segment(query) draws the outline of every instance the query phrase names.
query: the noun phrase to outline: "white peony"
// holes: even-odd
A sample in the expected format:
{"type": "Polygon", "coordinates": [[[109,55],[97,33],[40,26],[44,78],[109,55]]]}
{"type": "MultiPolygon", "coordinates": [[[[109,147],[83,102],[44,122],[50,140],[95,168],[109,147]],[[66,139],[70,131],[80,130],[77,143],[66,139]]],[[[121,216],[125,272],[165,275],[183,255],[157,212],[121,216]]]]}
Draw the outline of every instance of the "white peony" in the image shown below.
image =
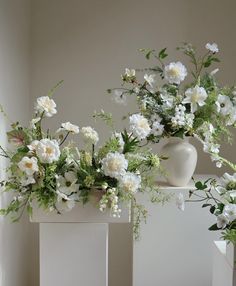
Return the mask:
{"type": "Polygon", "coordinates": [[[194,88],[190,88],[186,90],[185,95],[186,96],[182,102],[182,103],[187,104],[185,103],[190,103],[191,105],[191,112],[194,113],[198,108],[198,106],[202,106],[205,105],[205,100],[206,100],[208,95],[207,94],[206,90],[202,87],[196,86],[194,88]]]}
{"type": "Polygon", "coordinates": [[[207,47],[205,48],[213,53],[218,53],[219,51],[218,45],[215,43],[209,44],[211,43],[207,43],[205,47],[207,47]]]}
{"type": "Polygon", "coordinates": [[[151,130],[150,126],[149,125],[148,121],[145,117],[140,114],[134,114],[129,117],[130,125],[130,129],[134,136],[135,136],[140,140],[144,139],[150,134],[151,130]]]}
{"type": "Polygon", "coordinates": [[[83,127],[81,130],[81,132],[84,137],[85,142],[88,143],[97,144],[98,140],[99,142],[99,138],[98,134],[92,127],[88,126],[89,127],[83,127]]]}
{"type": "Polygon", "coordinates": [[[63,123],[62,122],[61,127],[58,131],[64,130],[72,133],[73,134],[78,134],[79,132],[79,127],[76,125],[72,124],[69,122],[64,122],[66,123],[63,123]]]}
{"type": "Polygon", "coordinates": [[[75,172],[71,171],[64,173],[64,176],[59,176],[57,179],[57,190],[61,193],[68,195],[72,195],[70,194],[75,193],[79,190],[79,185],[77,184],[77,180],[78,180],[75,172]]]}
{"type": "Polygon", "coordinates": [[[236,205],[234,204],[228,204],[227,206],[226,204],[223,210],[223,215],[227,217],[231,223],[233,221],[236,219],[236,205]]]}
{"type": "Polygon", "coordinates": [[[224,229],[227,225],[228,223],[229,225],[229,221],[228,217],[223,214],[221,214],[217,216],[217,227],[221,229],[224,229]]]}
{"type": "Polygon", "coordinates": [[[233,107],[233,105],[229,97],[228,96],[219,94],[217,98],[216,104],[217,108],[217,112],[218,112],[224,115],[225,116],[229,114],[230,114],[230,112],[233,107]]]}
{"type": "Polygon", "coordinates": [[[155,82],[155,76],[157,75],[153,74],[149,74],[151,75],[145,74],[144,77],[145,81],[152,87],[153,87],[153,85],[155,82]]]}
{"type": "Polygon", "coordinates": [[[141,186],[141,177],[133,173],[129,172],[127,172],[124,176],[120,177],[119,182],[119,186],[124,192],[131,193],[133,194],[137,192],[141,186]]]}
{"type": "Polygon", "coordinates": [[[38,166],[38,161],[36,157],[31,157],[31,158],[24,156],[18,164],[19,169],[24,172],[27,176],[32,176],[36,171],[37,173],[39,169],[38,166]]]}
{"type": "Polygon", "coordinates": [[[128,166],[128,162],[126,159],[124,155],[117,152],[114,153],[108,153],[105,158],[104,157],[101,161],[102,165],[102,169],[105,175],[108,176],[116,178],[121,178],[119,177],[125,175],[128,166]]]}
{"type": "Polygon", "coordinates": [[[179,209],[182,211],[184,211],[185,207],[185,202],[184,197],[182,193],[179,193],[176,198],[176,205],[178,208],[179,209]]]}
{"type": "Polygon", "coordinates": [[[51,140],[46,138],[39,141],[36,147],[36,153],[39,159],[42,163],[52,163],[59,160],[60,154],[60,150],[58,142],[55,140],[51,140]]]}
{"type": "Polygon", "coordinates": [[[184,80],[187,75],[187,70],[185,66],[180,62],[171,62],[169,65],[165,66],[164,72],[164,76],[167,81],[172,84],[179,84],[184,80]]]}
{"type": "Polygon", "coordinates": [[[44,96],[37,99],[37,103],[35,108],[37,112],[43,113],[43,111],[46,117],[51,117],[55,114],[57,113],[56,106],[56,104],[52,98],[51,100],[48,96],[44,96]]]}
{"type": "Polygon", "coordinates": [[[122,105],[126,105],[127,103],[127,96],[122,90],[116,89],[115,89],[112,94],[112,99],[118,104],[122,105]]]}

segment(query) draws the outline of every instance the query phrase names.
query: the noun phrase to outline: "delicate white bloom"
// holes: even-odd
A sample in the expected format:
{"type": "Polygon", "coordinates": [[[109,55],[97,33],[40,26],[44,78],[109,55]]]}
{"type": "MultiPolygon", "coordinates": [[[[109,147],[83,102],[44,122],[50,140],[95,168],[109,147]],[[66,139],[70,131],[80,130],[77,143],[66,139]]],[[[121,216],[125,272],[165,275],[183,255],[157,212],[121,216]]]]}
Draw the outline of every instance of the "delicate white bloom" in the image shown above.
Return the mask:
{"type": "Polygon", "coordinates": [[[102,165],[102,169],[105,175],[108,176],[116,178],[120,178],[119,177],[124,175],[125,174],[128,167],[128,162],[126,159],[124,155],[117,152],[113,153],[108,153],[105,158],[104,157],[101,161],[102,165]]]}
{"type": "Polygon", "coordinates": [[[219,94],[216,102],[217,109],[217,113],[218,112],[224,115],[225,116],[229,114],[233,107],[233,105],[229,97],[228,96],[219,94]]]}
{"type": "Polygon", "coordinates": [[[188,113],[190,114],[186,114],[185,117],[186,124],[187,128],[192,128],[193,126],[194,119],[195,117],[193,113],[188,113]]]}
{"type": "Polygon", "coordinates": [[[219,51],[218,45],[216,43],[212,43],[211,45],[211,43],[207,43],[205,47],[207,47],[205,48],[213,53],[218,53],[219,51]]]}
{"type": "Polygon", "coordinates": [[[59,192],[61,191],[56,191],[57,195],[56,209],[61,213],[65,212],[69,212],[70,211],[74,208],[75,204],[75,199],[77,199],[77,196],[73,195],[71,196],[67,196],[66,194],[59,192]]]}
{"type": "Polygon", "coordinates": [[[234,175],[229,175],[228,173],[224,173],[224,174],[220,179],[220,186],[227,190],[236,190],[236,173],[232,174],[234,175]]]}
{"type": "Polygon", "coordinates": [[[137,94],[140,92],[140,88],[137,86],[132,90],[137,94]]]}
{"type": "Polygon", "coordinates": [[[119,185],[120,189],[124,191],[125,192],[132,193],[132,194],[136,193],[141,186],[141,178],[140,176],[130,172],[127,172],[124,176],[120,177],[119,181],[119,185]]]}
{"type": "Polygon", "coordinates": [[[88,126],[89,127],[83,127],[81,130],[81,132],[84,137],[85,142],[90,143],[96,145],[99,140],[99,138],[98,134],[92,127],[88,126]]]}
{"type": "Polygon", "coordinates": [[[125,144],[123,138],[122,139],[122,134],[120,132],[116,132],[112,134],[112,138],[116,138],[118,140],[119,146],[120,147],[119,150],[121,153],[123,151],[124,145],[125,144]]]}
{"type": "Polygon", "coordinates": [[[230,222],[234,221],[236,218],[236,204],[228,204],[227,206],[226,204],[223,210],[223,215],[224,215],[228,218],[230,222]]]}
{"type": "Polygon", "coordinates": [[[55,140],[51,140],[46,138],[39,141],[36,147],[36,153],[39,159],[42,163],[52,163],[59,160],[60,154],[60,150],[58,142],[55,140]]]}
{"type": "Polygon", "coordinates": [[[57,179],[57,190],[61,193],[68,195],[73,194],[71,193],[75,193],[79,190],[79,186],[77,183],[77,177],[75,172],[71,171],[64,173],[64,176],[59,176],[57,179]]]}
{"type": "Polygon", "coordinates": [[[99,208],[101,212],[103,212],[107,209],[108,205],[109,204],[111,215],[115,218],[119,218],[122,211],[119,207],[119,199],[116,193],[116,189],[114,188],[110,188],[109,190],[108,188],[106,195],[105,193],[99,203],[99,208]]]}
{"type": "Polygon", "coordinates": [[[211,157],[212,162],[216,162],[216,166],[217,168],[221,168],[223,164],[222,161],[218,155],[219,154],[213,154],[211,157]]]}
{"type": "Polygon", "coordinates": [[[171,118],[171,121],[173,125],[180,126],[184,126],[186,124],[185,119],[185,113],[186,109],[185,106],[184,106],[180,104],[175,107],[175,116],[171,118]]]}
{"type": "Polygon", "coordinates": [[[56,104],[52,98],[51,100],[48,96],[44,96],[39,98],[38,97],[35,109],[39,112],[41,113],[45,112],[44,113],[46,117],[51,117],[55,114],[57,113],[56,106],[56,104]]]}
{"type": "Polygon", "coordinates": [[[36,182],[33,176],[26,176],[22,178],[21,179],[21,184],[23,187],[27,186],[31,184],[34,184],[36,182]]]}
{"type": "Polygon", "coordinates": [[[151,130],[150,126],[149,125],[148,121],[145,117],[140,114],[134,114],[129,117],[130,125],[130,129],[133,134],[140,140],[144,139],[150,134],[151,130]]]}
{"type": "Polygon", "coordinates": [[[152,87],[153,87],[153,85],[155,82],[155,76],[157,75],[153,74],[149,74],[151,75],[145,74],[144,77],[145,81],[152,87]]]}
{"type": "Polygon", "coordinates": [[[209,141],[205,141],[207,142],[203,142],[203,148],[204,152],[209,153],[213,153],[218,154],[219,152],[220,145],[216,143],[209,141]]]}
{"type": "Polygon", "coordinates": [[[205,105],[205,100],[206,100],[208,95],[207,94],[206,90],[202,87],[196,86],[194,88],[190,88],[186,90],[185,95],[186,96],[182,102],[182,103],[187,104],[185,103],[190,103],[191,105],[191,112],[194,113],[198,108],[198,106],[202,106],[205,105]]]}
{"type": "Polygon", "coordinates": [[[36,123],[37,123],[42,119],[39,117],[35,118],[33,118],[30,123],[30,128],[35,129],[36,129],[36,123]]]}
{"type": "Polygon", "coordinates": [[[175,97],[165,92],[166,93],[161,93],[160,96],[163,102],[162,108],[163,107],[165,109],[169,109],[173,108],[174,104],[174,101],[175,97]]]}
{"type": "Polygon", "coordinates": [[[184,80],[187,75],[187,70],[185,66],[180,62],[171,62],[169,65],[165,66],[164,72],[164,76],[167,81],[172,84],[179,84],[184,80]]]}
{"type": "Polygon", "coordinates": [[[228,115],[229,117],[226,122],[227,127],[228,126],[232,126],[231,125],[235,124],[236,120],[236,108],[234,105],[230,111],[228,115]]]}
{"type": "Polygon", "coordinates": [[[151,132],[154,136],[161,136],[163,133],[164,129],[164,125],[162,125],[159,121],[155,121],[152,123],[152,127],[151,132]]]}
{"type": "Polygon", "coordinates": [[[217,69],[212,70],[210,73],[211,76],[215,75],[219,70],[219,68],[215,68],[217,69]]]}
{"type": "Polygon", "coordinates": [[[176,205],[178,208],[179,209],[182,211],[186,210],[185,209],[185,202],[184,197],[182,193],[179,193],[176,198],[176,205]]]}
{"type": "Polygon", "coordinates": [[[33,141],[28,145],[27,146],[30,151],[35,151],[37,146],[39,142],[38,140],[35,140],[33,141]]]}
{"type": "Polygon", "coordinates": [[[125,71],[125,75],[128,77],[135,77],[135,69],[130,69],[126,68],[125,71]]]}
{"type": "Polygon", "coordinates": [[[112,92],[112,99],[118,104],[122,105],[126,105],[127,103],[127,96],[122,90],[116,89],[112,92]]]}
{"type": "Polygon", "coordinates": [[[58,131],[64,130],[72,133],[73,134],[78,134],[79,132],[79,127],[76,125],[70,123],[70,122],[66,122],[61,124],[61,128],[58,129],[58,131]]]}
{"type": "Polygon", "coordinates": [[[221,229],[224,229],[227,225],[228,223],[229,225],[229,221],[228,217],[223,214],[221,214],[217,216],[217,227],[221,229]]]}
{"type": "Polygon", "coordinates": [[[39,169],[38,166],[38,161],[36,157],[31,157],[31,158],[24,156],[18,164],[19,169],[24,172],[27,176],[32,176],[36,171],[37,173],[39,169]]]}

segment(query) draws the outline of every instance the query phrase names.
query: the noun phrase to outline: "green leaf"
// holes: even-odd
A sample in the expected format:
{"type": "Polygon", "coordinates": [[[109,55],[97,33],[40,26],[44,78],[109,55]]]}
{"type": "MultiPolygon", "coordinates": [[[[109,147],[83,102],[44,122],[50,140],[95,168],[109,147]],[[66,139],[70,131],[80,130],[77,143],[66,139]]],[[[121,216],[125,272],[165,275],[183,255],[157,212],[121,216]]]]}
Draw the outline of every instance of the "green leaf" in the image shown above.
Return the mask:
{"type": "Polygon", "coordinates": [[[215,231],[219,230],[219,227],[218,229],[217,224],[213,224],[212,226],[208,228],[210,231],[215,231]]]}
{"type": "Polygon", "coordinates": [[[211,206],[210,211],[213,215],[214,214],[216,207],[215,206],[211,206]]]}
{"type": "Polygon", "coordinates": [[[211,204],[203,204],[202,207],[203,208],[211,206],[211,204]]]}
{"type": "Polygon", "coordinates": [[[199,190],[205,190],[207,187],[207,185],[199,181],[195,183],[195,187],[199,190]]]}
{"type": "Polygon", "coordinates": [[[13,130],[9,132],[7,132],[7,135],[9,143],[11,143],[18,146],[22,146],[27,144],[28,140],[28,136],[24,130],[13,130]]]}
{"type": "Polygon", "coordinates": [[[166,58],[168,55],[166,52],[167,48],[165,48],[161,50],[158,55],[159,58],[162,59],[166,58]]]}

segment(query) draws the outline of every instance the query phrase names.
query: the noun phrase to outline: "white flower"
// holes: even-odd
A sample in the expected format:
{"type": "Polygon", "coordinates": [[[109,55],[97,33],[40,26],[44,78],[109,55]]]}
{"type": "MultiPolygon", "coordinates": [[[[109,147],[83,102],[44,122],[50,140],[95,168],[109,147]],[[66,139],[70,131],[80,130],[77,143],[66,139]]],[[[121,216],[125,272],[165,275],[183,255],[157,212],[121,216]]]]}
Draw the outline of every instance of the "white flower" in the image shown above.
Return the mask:
{"type": "Polygon", "coordinates": [[[99,141],[99,137],[98,134],[92,127],[88,126],[89,127],[84,127],[81,129],[81,133],[83,134],[85,142],[88,143],[94,144],[95,145],[99,141]]]}
{"type": "Polygon", "coordinates": [[[198,106],[202,106],[205,105],[205,100],[206,100],[208,95],[207,94],[206,90],[202,87],[196,86],[194,88],[190,88],[186,90],[185,95],[186,96],[182,102],[182,103],[187,104],[185,103],[190,103],[191,105],[191,112],[194,113],[198,108],[198,106]]]}
{"type": "Polygon", "coordinates": [[[127,96],[122,90],[116,89],[115,89],[112,94],[112,99],[118,104],[122,105],[126,105],[127,103],[127,96]]]}
{"type": "Polygon", "coordinates": [[[125,175],[127,167],[128,167],[128,162],[123,154],[121,154],[117,152],[113,153],[108,153],[106,156],[106,157],[101,160],[102,165],[102,169],[105,175],[108,176],[116,178],[118,178],[121,176],[125,175]]]}
{"type": "Polygon", "coordinates": [[[227,225],[228,223],[229,225],[229,221],[228,217],[223,214],[221,214],[217,216],[217,227],[221,229],[224,229],[227,225]]]}
{"type": "Polygon", "coordinates": [[[31,184],[34,184],[36,182],[33,176],[26,176],[22,178],[21,179],[21,184],[23,187],[27,186],[31,184]]]}
{"type": "Polygon", "coordinates": [[[55,140],[51,140],[46,138],[39,141],[36,147],[36,153],[39,159],[42,163],[51,163],[59,160],[60,154],[60,150],[58,142],[55,140]]]}
{"type": "Polygon", "coordinates": [[[207,47],[205,48],[213,53],[218,53],[219,52],[218,45],[215,43],[209,44],[211,43],[207,43],[205,47],[207,47]]]}
{"type": "Polygon", "coordinates": [[[22,172],[23,171],[27,176],[32,176],[36,171],[37,173],[39,169],[38,166],[38,161],[36,157],[31,157],[31,158],[24,156],[18,164],[18,166],[22,172]]]}
{"type": "Polygon", "coordinates": [[[161,96],[162,101],[164,102],[163,107],[167,109],[171,109],[173,107],[174,103],[174,96],[170,95],[167,93],[161,93],[160,98],[161,96]]]}
{"type": "Polygon", "coordinates": [[[33,141],[28,145],[27,146],[30,151],[35,151],[37,146],[39,142],[38,140],[35,140],[33,141]]]}
{"type": "Polygon", "coordinates": [[[155,83],[155,79],[154,79],[156,75],[154,74],[149,74],[151,75],[145,74],[144,77],[145,80],[152,88],[154,83],[155,83]]]}
{"type": "Polygon", "coordinates": [[[185,66],[180,62],[171,62],[169,65],[165,66],[164,72],[164,76],[167,81],[172,84],[179,84],[184,80],[187,75],[187,70],[185,66]]]}
{"type": "Polygon", "coordinates": [[[152,125],[151,133],[155,136],[161,136],[163,133],[164,129],[164,125],[163,125],[158,121],[154,121],[152,125]]]}
{"type": "Polygon", "coordinates": [[[230,111],[228,115],[229,115],[229,118],[227,120],[226,125],[229,126],[233,125],[236,121],[236,108],[234,105],[230,111]]]}
{"type": "Polygon", "coordinates": [[[135,69],[130,69],[126,68],[125,71],[125,75],[128,77],[135,77],[135,69]]]}
{"type": "Polygon", "coordinates": [[[56,106],[56,104],[52,98],[51,100],[48,96],[44,96],[37,99],[37,103],[35,108],[37,112],[43,113],[43,111],[46,117],[51,117],[55,114],[57,113],[56,106]]]}
{"type": "Polygon", "coordinates": [[[217,109],[217,113],[218,112],[224,115],[224,116],[230,114],[230,112],[233,107],[233,105],[229,97],[228,96],[219,94],[216,102],[217,109]]]}
{"type": "Polygon", "coordinates": [[[77,196],[73,195],[72,196],[68,196],[58,191],[56,191],[57,195],[56,209],[61,213],[70,211],[74,208],[75,204],[75,199],[77,199],[77,196]]]}
{"type": "Polygon", "coordinates": [[[175,107],[175,116],[171,118],[171,121],[174,125],[179,126],[184,126],[186,124],[185,119],[185,113],[186,109],[185,106],[184,106],[180,104],[175,107]]]}
{"type": "Polygon", "coordinates": [[[120,147],[119,150],[121,153],[123,151],[124,145],[125,144],[121,133],[120,132],[116,132],[112,134],[112,138],[116,138],[118,140],[119,146],[120,147]]]}
{"type": "Polygon", "coordinates": [[[188,113],[190,114],[186,114],[185,117],[186,124],[187,128],[192,128],[193,126],[194,119],[195,117],[193,113],[188,113]]]}
{"type": "Polygon", "coordinates": [[[73,194],[71,193],[75,193],[79,190],[79,186],[77,183],[77,177],[75,172],[71,171],[64,173],[64,176],[59,176],[57,179],[57,190],[61,193],[68,195],[73,194]]]}
{"type": "Polygon", "coordinates": [[[220,186],[227,190],[236,190],[236,173],[232,174],[234,175],[229,175],[228,173],[224,173],[224,174],[220,179],[220,186]]]}
{"type": "Polygon", "coordinates": [[[148,121],[145,117],[140,114],[134,114],[129,117],[130,125],[130,129],[133,134],[140,140],[144,139],[150,134],[151,130],[150,126],[149,125],[148,121]]]}
{"type": "Polygon", "coordinates": [[[124,176],[120,177],[119,181],[119,185],[120,189],[121,189],[125,192],[132,193],[132,194],[136,193],[141,186],[141,178],[140,176],[130,172],[127,172],[124,176]]]}
{"type": "Polygon", "coordinates": [[[73,134],[78,134],[79,132],[79,127],[76,125],[72,124],[69,122],[64,122],[66,123],[62,123],[61,126],[58,131],[64,130],[72,133],[73,134]]]}
{"type": "Polygon", "coordinates": [[[228,218],[230,222],[234,221],[236,218],[236,205],[234,204],[228,204],[227,206],[226,204],[223,210],[223,215],[224,215],[228,218]]]}
{"type": "Polygon", "coordinates": [[[184,197],[182,193],[179,193],[176,198],[176,205],[178,208],[179,209],[182,211],[184,211],[185,207],[185,202],[184,197]]]}
{"type": "Polygon", "coordinates": [[[30,123],[30,128],[35,129],[36,129],[36,123],[37,123],[42,119],[39,117],[35,118],[33,118],[30,123]]]}
{"type": "Polygon", "coordinates": [[[219,152],[220,145],[216,143],[209,141],[205,141],[207,142],[203,142],[203,148],[204,152],[209,153],[213,153],[218,154],[219,152]]]}

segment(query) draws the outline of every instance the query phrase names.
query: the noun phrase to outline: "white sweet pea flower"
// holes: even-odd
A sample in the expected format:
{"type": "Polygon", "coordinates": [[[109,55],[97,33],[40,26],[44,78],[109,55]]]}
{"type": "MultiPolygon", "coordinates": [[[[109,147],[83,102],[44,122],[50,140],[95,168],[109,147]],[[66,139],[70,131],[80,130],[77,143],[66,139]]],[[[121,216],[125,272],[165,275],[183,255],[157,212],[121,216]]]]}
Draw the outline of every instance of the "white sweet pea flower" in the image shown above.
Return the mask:
{"type": "Polygon", "coordinates": [[[56,106],[56,104],[53,99],[51,99],[47,96],[42,96],[44,97],[39,97],[37,100],[36,106],[35,107],[36,111],[40,112],[41,113],[45,112],[44,113],[46,117],[51,117],[55,114],[57,113],[56,106]]]}
{"type": "Polygon", "coordinates": [[[75,172],[71,171],[64,173],[64,176],[59,176],[57,179],[57,190],[61,193],[68,195],[72,195],[70,194],[75,193],[79,190],[79,185],[77,184],[77,180],[78,180],[75,172]]]}
{"type": "Polygon", "coordinates": [[[172,62],[166,66],[165,67],[164,72],[164,76],[167,81],[172,84],[178,84],[178,85],[184,80],[187,75],[187,70],[185,66],[180,62],[172,62]]]}
{"type": "Polygon", "coordinates": [[[104,157],[101,161],[102,165],[102,169],[105,175],[108,176],[115,178],[119,178],[122,176],[124,176],[128,167],[128,162],[123,154],[121,154],[117,152],[113,153],[108,153],[105,158],[104,157]]]}
{"type": "Polygon", "coordinates": [[[130,69],[126,68],[125,71],[125,75],[128,77],[135,77],[135,72],[136,74],[135,69],[130,69]]]}
{"type": "Polygon", "coordinates": [[[119,182],[119,186],[121,190],[125,192],[134,194],[138,191],[141,186],[141,178],[140,176],[130,172],[127,172],[125,175],[120,177],[119,182]]]}
{"type": "Polygon", "coordinates": [[[218,112],[224,115],[225,116],[229,114],[233,107],[233,105],[229,97],[228,96],[219,94],[217,98],[216,104],[217,108],[217,112],[218,112]]]}
{"type": "Polygon", "coordinates": [[[66,123],[62,123],[61,126],[58,131],[64,130],[72,133],[73,134],[78,134],[79,132],[79,127],[76,125],[72,124],[69,122],[64,122],[66,123]]]}
{"type": "Polygon", "coordinates": [[[227,217],[231,223],[233,221],[236,219],[236,205],[234,204],[228,204],[227,206],[226,204],[223,210],[223,215],[227,217]]]}
{"type": "Polygon", "coordinates": [[[36,123],[37,123],[42,119],[39,117],[35,118],[33,118],[30,123],[30,128],[35,129],[36,129],[36,123]]]}
{"type": "Polygon", "coordinates": [[[153,87],[153,85],[155,82],[155,76],[157,75],[153,74],[149,74],[151,75],[145,74],[144,77],[145,81],[152,87],[153,87]]]}
{"type": "Polygon", "coordinates": [[[19,169],[24,172],[27,176],[32,176],[36,171],[37,173],[39,169],[38,166],[38,161],[36,157],[31,157],[31,158],[24,156],[18,164],[19,169]]]}
{"type": "Polygon", "coordinates": [[[60,150],[58,142],[55,140],[51,140],[46,138],[39,141],[36,147],[36,153],[39,159],[42,163],[52,163],[59,160],[60,154],[60,150]]]}
{"type": "Polygon", "coordinates": [[[150,126],[149,125],[148,121],[145,117],[140,114],[134,114],[129,117],[130,125],[130,129],[133,134],[140,140],[144,139],[150,134],[151,130],[150,126]]]}
{"type": "Polygon", "coordinates": [[[126,105],[127,103],[127,96],[122,90],[116,89],[112,92],[112,97],[113,101],[117,103],[118,104],[122,105],[126,105]]]}
{"type": "Polygon", "coordinates": [[[198,108],[198,106],[202,106],[205,105],[205,100],[206,100],[208,95],[207,94],[206,90],[202,87],[196,86],[194,88],[190,88],[186,90],[185,95],[185,99],[181,102],[185,104],[188,103],[192,104],[191,105],[191,112],[194,113],[198,108]]]}
{"type": "Polygon", "coordinates": [[[82,135],[84,136],[84,140],[86,143],[90,143],[95,145],[99,141],[99,137],[98,134],[92,127],[88,126],[89,127],[83,127],[81,130],[82,135]]]}
{"type": "Polygon", "coordinates": [[[217,227],[221,229],[224,229],[227,225],[228,223],[229,225],[229,221],[228,217],[223,214],[221,214],[217,216],[217,227]]]}
{"type": "Polygon", "coordinates": [[[185,209],[185,202],[184,197],[182,193],[179,193],[176,198],[176,206],[177,206],[179,210],[184,211],[185,209]]]}
{"type": "Polygon", "coordinates": [[[216,43],[212,43],[211,45],[211,43],[207,43],[205,47],[207,47],[205,48],[213,53],[218,53],[219,51],[218,45],[216,43]]]}

